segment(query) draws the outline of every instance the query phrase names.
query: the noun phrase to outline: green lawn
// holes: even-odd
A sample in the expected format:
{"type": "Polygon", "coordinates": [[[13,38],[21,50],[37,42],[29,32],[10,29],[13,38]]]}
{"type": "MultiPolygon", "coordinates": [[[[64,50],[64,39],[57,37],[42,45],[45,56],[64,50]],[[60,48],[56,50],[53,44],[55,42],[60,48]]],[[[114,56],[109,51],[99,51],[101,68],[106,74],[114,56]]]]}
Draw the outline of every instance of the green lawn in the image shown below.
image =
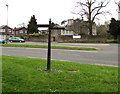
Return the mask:
{"type": "Polygon", "coordinates": [[[118,92],[118,67],[99,66],[86,64],[82,64],[70,62],[56,61],[52,61],[52,69],[49,73],[45,71],[46,67],[46,60],[41,59],[29,58],[20,57],[8,56],[2,56],[2,76],[3,76],[2,80],[2,84],[3,88],[2,87],[3,92],[118,92]]]}
{"type": "MultiPolygon", "coordinates": [[[[45,45],[37,45],[23,44],[0,44],[3,46],[8,46],[12,47],[10,46],[15,47],[32,47],[43,48],[47,48],[49,46],[45,45]]],[[[92,48],[80,47],[72,47],[58,46],[50,46],[55,49],[57,48],[60,49],[67,49],[80,50],[98,50],[96,48],[92,48]]]]}

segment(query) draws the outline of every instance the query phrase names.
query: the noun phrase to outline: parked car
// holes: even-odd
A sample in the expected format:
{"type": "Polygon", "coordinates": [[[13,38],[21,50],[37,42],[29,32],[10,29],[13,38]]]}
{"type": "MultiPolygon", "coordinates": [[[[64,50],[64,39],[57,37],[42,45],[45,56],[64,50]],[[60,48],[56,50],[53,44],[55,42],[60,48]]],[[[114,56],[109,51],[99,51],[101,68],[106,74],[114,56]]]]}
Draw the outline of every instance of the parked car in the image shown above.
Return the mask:
{"type": "Polygon", "coordinates": [[[25,40],[19,37],[13,37],[8,39],[10,40],[8,41],[13,42],[25,42],[25,40]]]}
{"type": "Polygon", "coordinates": [[[0,39],[0,43],[4,43],[2,44],[6,43],[5,40],[0,39]]]}

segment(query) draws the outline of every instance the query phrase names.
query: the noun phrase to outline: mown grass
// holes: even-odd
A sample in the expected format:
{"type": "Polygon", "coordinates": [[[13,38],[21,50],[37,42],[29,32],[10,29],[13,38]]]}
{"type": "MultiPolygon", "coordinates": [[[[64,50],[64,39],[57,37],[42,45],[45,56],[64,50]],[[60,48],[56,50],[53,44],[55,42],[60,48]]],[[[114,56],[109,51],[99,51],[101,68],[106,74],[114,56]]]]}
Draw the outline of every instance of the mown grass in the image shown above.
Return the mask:
{"type": "MultiPolygon", "coordinates": [[[[37,45],[23,44],[1,44],[1,46],[5,46],[16,47],[32,47],[43,48],[47,48],[49,46],[45,45],[37,45]]],[[[78,47],[72,47],[58,46],[51,46],[52,48],[57,49],[67,49],[80,50],[98,50],[96,48],[92,48],[78,47]]]]}
{"type": "Polygon", "coordinates": [[[52,68],[50,72],[47,72],[45,71],[46,67],[46,60],[41,59],[29,58],[20,57],[8,56],[2,56],[2,76],[3,76],[2,80],[2,84],[3,88],[2,87],[3,92],[118,92],[118,69],[117,67],[99,66],[86,64],[82,64],[70,62],[56,61],[52,61],[52,68]]]}
{"type": "Polygon", "coordinates": [[[111,39],[113,40],[108,40],[105,42],[110,43],[118,43],[118,40],[111,39]]]}

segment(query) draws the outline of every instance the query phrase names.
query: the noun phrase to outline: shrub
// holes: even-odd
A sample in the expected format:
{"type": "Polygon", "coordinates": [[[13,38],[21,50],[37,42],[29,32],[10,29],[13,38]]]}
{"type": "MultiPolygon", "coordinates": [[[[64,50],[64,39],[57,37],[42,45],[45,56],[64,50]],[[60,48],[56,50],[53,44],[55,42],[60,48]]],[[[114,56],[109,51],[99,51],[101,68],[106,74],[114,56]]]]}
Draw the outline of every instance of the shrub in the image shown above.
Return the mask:
{"type": "Polygon", "coordinates": [[[35,36],[47,35],[46,33],[32,33],[34,34],[30,34],[28,35],[35,36]]]}

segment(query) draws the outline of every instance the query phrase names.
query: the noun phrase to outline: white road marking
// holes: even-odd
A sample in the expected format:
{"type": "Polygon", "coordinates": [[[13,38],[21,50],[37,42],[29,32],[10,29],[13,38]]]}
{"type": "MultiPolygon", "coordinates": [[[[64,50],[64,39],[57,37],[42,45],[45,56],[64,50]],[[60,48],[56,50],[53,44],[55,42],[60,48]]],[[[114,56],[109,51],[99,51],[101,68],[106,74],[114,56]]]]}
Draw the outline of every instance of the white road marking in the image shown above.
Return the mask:
{"type": "MultiPolygon", "coordinates": [[[[60,49],[59,50],[66,51],[79,52],[88,52],[93,53],[94,52],[95,53],[99,51],[92,51],[80,50],[74,50],[64,49],[60,49]]],[[[51,50],[58,50],[58,49],[53,49],[51,50]]]]}
{"type": "Polygon", "coordinates": [[[34,49],[38,50],[38,49],[42,50],[46,50],[46,48],[24,48],[26,49],[30,49],[31,50],[33,49],[36,50],[34,49]]]}
{"type": "Polygon", "coordinates": [[[114,65],[102,64],[92,64],[94,65],[105,66],[109,66],[116,67],[120,67],[115,65],[114,65]]]}

